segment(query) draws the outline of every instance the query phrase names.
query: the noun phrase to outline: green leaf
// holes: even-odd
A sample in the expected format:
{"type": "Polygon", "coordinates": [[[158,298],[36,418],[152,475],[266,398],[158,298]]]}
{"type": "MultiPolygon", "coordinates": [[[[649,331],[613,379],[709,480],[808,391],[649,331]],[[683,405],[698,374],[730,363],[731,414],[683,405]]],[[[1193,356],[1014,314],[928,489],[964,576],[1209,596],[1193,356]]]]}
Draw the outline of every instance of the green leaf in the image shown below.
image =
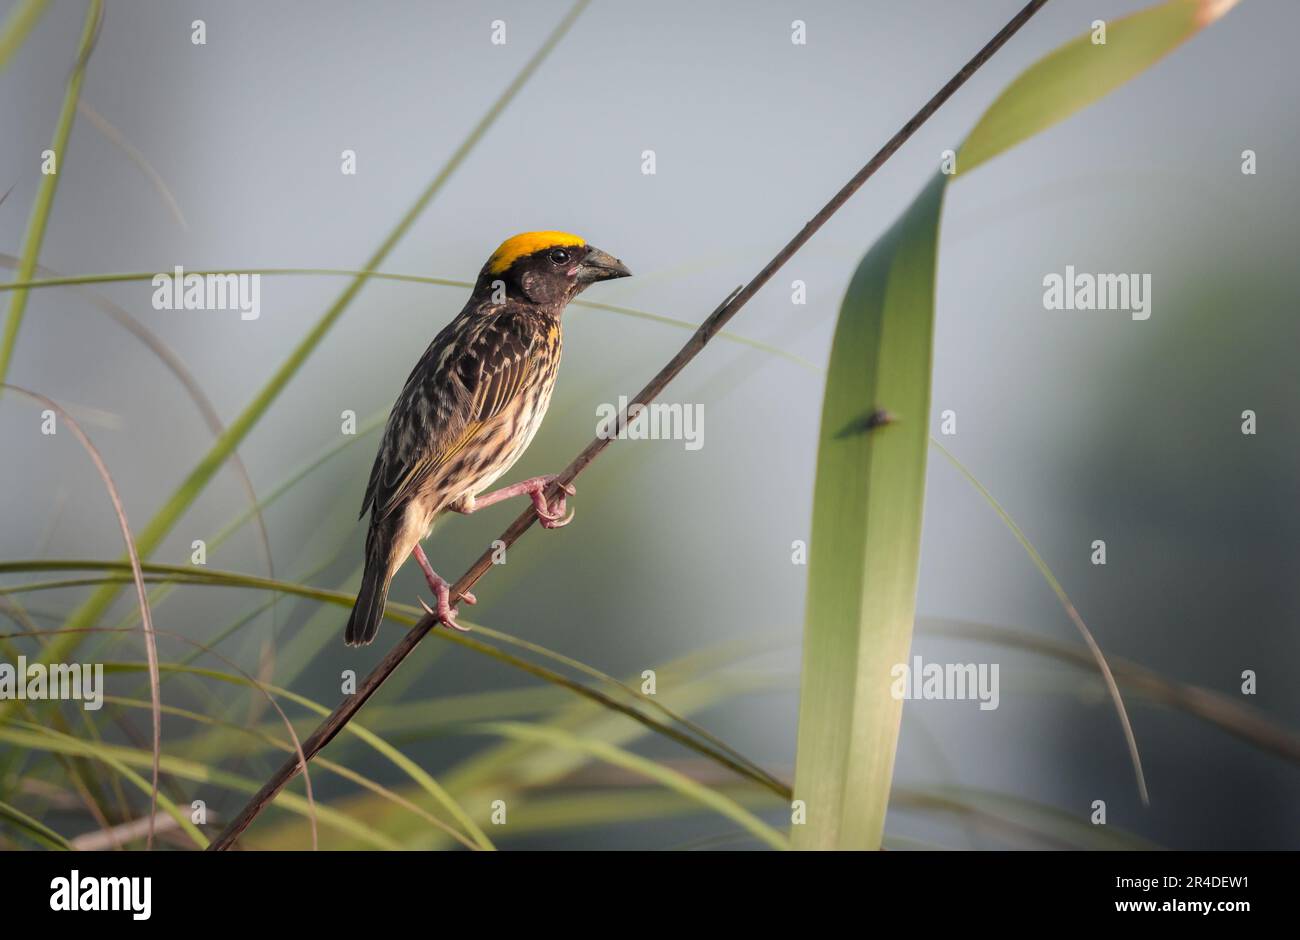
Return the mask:
{"type": "Polygon", "coordinates": [[[945,178],[937,175],[910,209],[861,261],[845,296],[834,338],[823,407],[814,499],[794,798],[806,805],[806,824],[793,827],[795,848],[879,848],[903,703],[890,695],[892,665],[907,661],[914,612],[928,437],[935,242],[945,178]]]}
{"type": "MultiPolygon", "coordinates": [[[[15,275],[18,281],[30,281],[35,272],[59,180],[66,167],[67,145],[77,108],[87,62],[93,47],[102,10],[102,0],[91,0],[87,10],[74,67],[68,78],[63,102],[49,149],[55,154],[55,172],[43,175],[25,234],[20,266],[15,275]]],[[[26,288],[13,292],[3,334],[0,338],[0,384],[5,382],[25,310],[28,294],[26,288]]],[[[10,24],[17,32],[25,24],[28,29],[40,11],[24,13],[25,8],[18,8],[11,19],[10,24]]],[[[0,55],[7,59],[10,49],[0,49],[0,55]]]]}
{"type": "MultiPolygon", "coordinates": [[[[911,638],[923,506],[934,303],[934,283],[941,203],[949,176],[938,175],[860,263],[843,302],[835,334],[823,408],[814,500],[794,799],[805,803],[806,823],[794,827],[794,847],[875,849],[880,847],[902,705],[891,693],[893,666],[906,662],[911,638]]],[[[1009,86],[980,119],[957,156],[963,174],[1069,116],[1140,73],[1235,5],[1236,0],[1170,0],[1107,26],[1107,44],[1093,44],[1091,31],[1038,61],[1009,86]]],[[[1114,697],[1134,755],[1140,790],[1145,791],[1126,715],[1116,689],[1114,697]]]]}
{"type": "Polygon", "coordinates": [[[1064,45],[1038,61],[1011,83],[987,110],[958,151],[957,173],[966,174],[999,154],[1072,115],[1131,80],[1232,8],[1239,0],[1171,0],[1107,24],[1105,44],[1094,44],[1091,31],[1064,45]]]}

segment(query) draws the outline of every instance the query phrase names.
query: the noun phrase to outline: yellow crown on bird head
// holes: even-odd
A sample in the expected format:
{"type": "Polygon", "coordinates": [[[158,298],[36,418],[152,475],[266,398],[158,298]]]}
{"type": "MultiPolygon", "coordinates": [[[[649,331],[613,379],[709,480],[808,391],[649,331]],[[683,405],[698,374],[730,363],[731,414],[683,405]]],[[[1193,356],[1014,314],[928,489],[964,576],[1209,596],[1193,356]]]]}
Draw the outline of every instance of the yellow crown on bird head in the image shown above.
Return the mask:
{"type": "Polygon", "coordinates": [[[536,231],[518,234],[507,239],[499,246],[489,259],[487,266],[489,273],[499,274],[509,269],[517,259],[554,247],[562,247],[586,246],[586,241],[582,237],[561,231],[536,231]]]}

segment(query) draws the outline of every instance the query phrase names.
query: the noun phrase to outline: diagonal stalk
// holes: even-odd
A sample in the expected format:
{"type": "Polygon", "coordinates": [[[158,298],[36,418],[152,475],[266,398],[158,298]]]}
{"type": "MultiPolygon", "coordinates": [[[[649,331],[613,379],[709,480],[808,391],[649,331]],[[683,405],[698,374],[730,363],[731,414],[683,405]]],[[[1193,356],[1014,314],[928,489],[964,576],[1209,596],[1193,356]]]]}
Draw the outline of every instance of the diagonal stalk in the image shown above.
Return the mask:
{"type": "MultiPolygon", "coordinates": [[[[651,403],[720,330],[932,115],[1048,1],[1031,0],[870,159],[749,283],[730,294],[701,325],[683,347],[635,398],[633,403],[651,403]]],[[[351,695],[346,698],[303,744],[308,760],[332,740],[438,621],[435,617],[425,616],[394,646],[351,695]]],[[[285,763],[208,848],[222,851],[231,847],[237,838],[303,767],[295,757],[285,763]]],[[[546,494],[548,501],[557,497],[561,489],[577,477],[618,435],[627,422],[626,412],[620,414],[615,432],[598,438],[588,445],[554,481],[546,494]]],[[[493,549],[485,552],[451,588],[453,596],[462,596],[492,567],[493,549]]],[[[538,518],[531,508],[519,516],[498,540],[508,549],[538,518]]]]}

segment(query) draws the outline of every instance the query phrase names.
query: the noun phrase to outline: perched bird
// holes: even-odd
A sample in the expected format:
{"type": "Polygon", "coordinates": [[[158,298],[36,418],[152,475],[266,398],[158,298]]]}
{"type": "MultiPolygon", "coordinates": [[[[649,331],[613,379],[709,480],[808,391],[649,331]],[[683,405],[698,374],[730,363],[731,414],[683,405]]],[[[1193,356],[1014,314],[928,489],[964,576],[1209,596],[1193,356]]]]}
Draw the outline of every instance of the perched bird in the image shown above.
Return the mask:
{"type": "MultiPolygon", "coordinates": [[[[436,336],[410,374],[390,414],[366,490],[360,516],[370,513],[363,580],[344,635],[348,645],[366,645],[374,639],[383,615],[390,582],[407,557],[413,553],[436,599],[436,615],[444,626],[458,628],[447,582],[433,571],[420,545],[436,518],[447,510],[466,514],[513,496],[528,495],[544,527],[567,525],[565,493],[549,504],[543,493],[555,476],[537,477],[479,496],[517,461],[536,434],[549,404],[561,355],[561,315],[567,304],[590,284],[631,275],[621,261],[566,232],[542,231],[519,234],[503,242],[485,263],[465,308],[436,336]]],[[[467,592],[464,601],[477,602],[467,592]]]]}

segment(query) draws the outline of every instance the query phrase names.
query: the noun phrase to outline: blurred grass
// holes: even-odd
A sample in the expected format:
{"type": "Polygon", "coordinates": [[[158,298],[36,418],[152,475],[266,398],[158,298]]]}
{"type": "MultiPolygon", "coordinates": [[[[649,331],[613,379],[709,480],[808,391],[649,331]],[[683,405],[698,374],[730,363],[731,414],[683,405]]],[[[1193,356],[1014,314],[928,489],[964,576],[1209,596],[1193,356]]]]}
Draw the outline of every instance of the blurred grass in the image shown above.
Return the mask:
{"type": "Polygon", "coordinates": [[[56,832],[16,808],[0,800],[0,819],[4,820],[39,843],[49,848],[72,851],[72,845],[56,832]]]}
{"type": "MultiPolygon", "coordinates": [[[[440,829],[469,849],[484,848],[436,817],[373,780],[343,765],[323,757],[313,758],[312,766],[337,775],[412,813],[424,821],[440,829]]],[[[165,713],[184,718],[195,723],[231,732],[236,736],[253,739],[272,748],[291,754],[297,750],[294,745],[258,728],[251,728],[231,722],[221,721],[210,716],[175,706],[164,706],[165,713]]],[[[106,695],[105,702],[131,708],[148,708],[150,703],[146,701],[106,695]]]]}
{"type": "Polygon", "coordinates": [[[1060,582],[1045,560],[1012,517],[993,496],[964,465],[941,444],[934,440],[933,445],[940,450],[994,510],[1022,547],[1035,567],[1056,596],[1088,647],[1104,681],[1121,723],[1142,803],[1150,802],[1135,735],[1114,675],[1098,644],[1060,582]]]}
{"type": "MultiPolygon", "coordinates": [[[[226,428],[216,409],[181,356],[156,334],[123,308],[99,294],[83,288],[77,288],[95,305],[147,347],[172,374],[184,389],[200,413],[214,437],[220,437],[226,428]]],[[[258,534],[265,560],[268,577],[276,577],[270,543],[270,538],[251,478],[239,453],[235,452],[231,457],[231,464],[249,500],[250,508],[240,520],[256,519],[258,534]]],[[[16,270],[21,264],[21,259],[0,253],[0,263],[11,264],[16,270]]],[[[43,275],[59,276],[47,268],[38,264],[37,271],[43,275]]],[[[272,604],[271,611],[272,635],[278,631],[272,604]]],[[[161,597],[156,591],[150,595],[151,607],[161,597]]]]}
{"type": "MultiPolygon", "coordinates": [[[[429,276],[348,269],[318,268],[224,268],[187,272],[198,276],[215,275],[303,276],[366,277],[371,280],[449,287],[467,290],[473,288],[474,282],[429,276]]],[[[0,291],[24,291],[71,286],[84,287],[88,285],[147,282],[157,276],[157,272],[133,272],[127,273],[93,274],[70,276],[54,276],[0,283],[0,291]]],[[[580,299],[576,299],[569,304],[569,308],[581,308],[611,312],[692,332],[699,325],[685,320],[630,307],[580,299]]],[[[808,371],[820,373],[820,367],[806,359],[777,346],[727,330],[718,331],[718,338],[750,347],[784,359],[808,371]]]]}
{"type": "MultiPolygon", "coordinates": [[[[516,646],[606,684],[623,693],[617,698],[514,655],[470,635],[439,631],[436,637],[496,659],[519,670],[555,684],[647,725],[665,736],[777,792],[785,792],[785,785],[694,723],[687,721],[652,696],[643,695],[630,686],[588,665],[502,631],[475,624],[461,618],[479,636],[516,646]],[[685,731],[657,719],[637,706],[649,708],[684,726],[685,731]]],[[[162,576],[190,584],[275,590],[346,608],[355,601],[351,594],[212,569],[143,563],[146,581],[162,576]]],[[[113,579],[124,578],[123,564],[115,562],[53,560],[41,561],[0,562],[0,574],[52,570],[89,570],[114,572],[113,579]]],[[[415,606],[389,602],[384,618],[411,627],[424,613],[415,606]]],[[[43,582],[0,591],[12,593],[66,586],[66,582],[56,583],[43,582]]],[[[63,628],[83,634],[124,632],[124,628],[63,628]]]]}
{"type": "MultiPolygon", "coordinates": [[[[80,739],[34,723],[11,720],[0,726],[0,740],[14,746],[40,751],[92,758],[106,765],[147,797],[152,797],[153,787],[150,781],[137,774],[128,764],[152,769],[155,763],[153,749],[125,747],[80,739]]],[[[157,803],[199,846],[206,846],[206,840],[202,834],[165,794],[158,792],[157,803]]],[[[176,766],[163,757],[160,762],[170,774],[184,776],[176,766]]]]}
{"type": "MultiPolygon", "coordinates": [[[[578,0],[464,139],[367,262],[360,275],[353,279],[239,416],[228,427],[194,469],[137,536],[136,543],[143,557],[152,553],[266,411],[374,273],[517,94],[547,58],[590,1],[578,0]]],[[[109,583],[95,592],[67,619],[66,626],[72,631],[51,642],[42,653],[42,663],[66,659],[80,641],[76,629],[95,625],[108,610],[121,589],[109,583]]],[[[18,280],[31,280],[31,268],[25,267],[18,280]]],[[[0,702],[0,719],[10,712],[7,702],[0,702]]],[[[0,358],[0,381],[3,377],[5,359],[0,358]]],[[[75,114],[75,97],[67,110],[75,114]]],[[[15,296],[25,298],[26,291],[19,289],[15,296]]],[[[37,262],[34,250],[31,255],[31,267],[37,262]]],[[[11,332],[17,333],[11,312],[11,332]]]]}
{"type": "MultiPolygon", "coordinates": [[[[74,66],[69,75],[63,101],[49,150],[53,151],[56,163],[55,172],[43,174],[31,212],[21,254],[21,265],[16,276],[19,281],[30,281],[35,273],[59,181],[66,166],[68,141],[76,114],[87,62],[92,51],[103,11],[102,0],[91,0],[88,6],[74,66]]],[[[28,291],[19,287],[11,297],[4,331],[0,338],[0,386],[6,381],[26,307],[28,291]]],[[[9,21],[16,35],[14,41],[21,42],[43,6],[28,4],[16,8],[9,21]]],[[[0,44],[0,67],[6,62],[13,49],[0,44]]],[[[3,38],[9,42],[9,29],[3,38]]]]}
{"type": "MultiPolygon", "coordinates": [[[[530,807],[538,788],[556,785],[584,766],[591,758],[579,749],[554,747],[541,739],[516,738],[477,751],[441,775],[444,785],[484,824],[490,821],[493,801],[504,800],[511,818],[538,821],[538,814],[530,807]]],[[[689,715],[746,691],[770,687],[770,680],[717,673],[714,657],[709,651],[688,655],[658,668],[660,694],[671,694],[676,710],[689,715]]],[[[545,711],[546,727],[556,733],[623,749],[646,735],[650,726],[603,707],[600,702],[567,700],[545,711]]],[[[408,850],[446,847],[446,839],[440,832],[411,832],[390,804],[366,795],[342,801],[347,811],[382,831],[404,839],[408,850]]],[[[300,844],[300,827],[296,824],[283,824],[277,827],[261,827],[254,843],[260,847],[288,848],[300,844]]],[[[772,792],[741,780],[727,792],[743,787],[752,795],[772,792]]],[[[332,842],[327,847],[347,848],[347,842],[332,842]]],[[[409,800],[419,798],[408,789],[401,791],[409,800]]]]}
{"type": "Polygon", "coordinates": [[[48,4],[48,0],[19,0],[11,9],[4,23],[0,28],[0,73],[6,68],[15,53],[21,46],[44,12],[48,4]]]}
{"type": "MultiPolygon", "coordinates": [[[[364,726],[352,721],[346,726],[349,733],[362,741],[408,776],[454,819],[480,848],[492,849],[493,845],[486,835],[447,792],[426,772],[394,747],[364,726]]],[[[192,666],[182,667],[169,664],[165,668],[170,672],[184,672],[240,686],[260,689],[274,696],[286,699],[321,716],[329,714],[329,709],[305,697],[282,688],[253,681],[247,677],[192,666]]],[[[135,664],[104,664],[115,670],[134,670],[135,664]]]]}
{"type": "Polygon", "coordinates": [[[641,775],[728,818],[772,848],[784,849],[789,847],[788,839],[719,791],[700,784],[691,778],[660,763],[642,757],[610,743],[574,735],[558,729],[516,722],[488,722],[468,729],[498,734],[514,740],[542,743],[553,747],[573,750],[641,775]]]}

